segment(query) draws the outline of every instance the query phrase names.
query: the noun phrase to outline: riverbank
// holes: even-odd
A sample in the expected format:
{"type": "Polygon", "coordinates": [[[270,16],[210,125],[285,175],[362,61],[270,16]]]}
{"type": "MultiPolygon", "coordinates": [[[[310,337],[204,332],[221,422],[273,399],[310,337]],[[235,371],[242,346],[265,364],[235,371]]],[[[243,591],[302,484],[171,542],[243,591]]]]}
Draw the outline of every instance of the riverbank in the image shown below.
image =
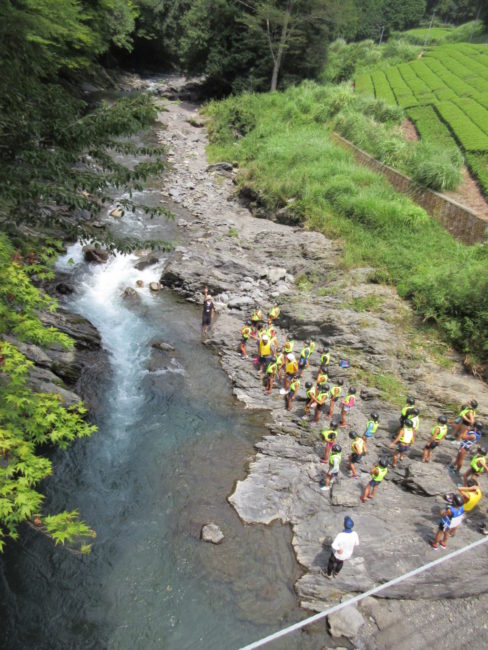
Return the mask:
{"type": "MultiPolygon", "coordinates": [[[[456,449],[445,441],[431,465],[423,465],[418,458],[436,416],[469,398],[477,397],[482,415],[488,413],[488,393],[485,385],[465,373],[456,354],[414,336],[415,320],[408,307],[391,288],[367,283],[368,269],[341,270],[342,246],[316,233],[255,218],[234,196],[233,173],[228,166],[210,169],[205,155],[206,135],[195,106],[169,103],[159,117],[162,124],[160,139],[167,147],[172,168],[166,182],[166,195],[193,213],[193,221],[177,221],[188,243],[175,249],[162,272],[162,282],[189,300],[200,304],[203,286],[208,285],[217,307],[216,322],[206,343],[216,348],[233,385],[233,393],[250,408],[271,410],[270,435],[256,445],[258,452],[250,464],[247,479],[238,482],[229,499],[245,523],[268,523],[277,519],[292,526],[294,552],[306,573],[294,585],[302,607],[317,610],[347,594],[363,590],[432,559],[428,541],[436,527],[443,494],[456,486],[444,466],[456,449]],[[309,335],[329,342],[332,351],[331,376],[357,385],[360,397],[347,424],[361,431],[371,410],[379,411],[382,424],[364,465],[366,471],[388,445],[398,420],[399,404],[406,394],[414,394],[421,409],[422,427],[410,459],[390,474],[374,502],[362,506],[358,497],[368,475],[355,482],[344,476],[328,495],[318,490],[321,476],[319,428],[303,421],[303,400],[297,401],[290,415],[284,409],[283,399],[276,390],[271,399],[264,396],[253,365],[240,359],[237,350],[240,328],[254,305],[268,307],[276,301],[281,305],[280,333],[289,332],[301,343],[309,335]],[[331,537],[336,533],[346,512],[354,518],[361,540],[361,549],[332,585],[320,575],[331,537]],[[339,358],[351,358],[353,368],[344,370],[337,367],[339,358]],[[309,278],[317,278],[327,290],[317,295],[309,278]]],[[[476,577],[486,568],[487,558],[465,556],[447,568],[399,586],[385,596],[391,598],[434,600],[444,609],[448,598],[478,595],[486,588],[476,577]]],[[[379,642],[389,604],[377,599],[374,612],[367,614],[370,643],[379,642]]],[[[479,514],[472,516],[449,546],[454,549],[478,538],[479,514]]],[[[398,642],[403,623],[394,614],[398,642]]],[[[341,434],[344,449],[350,448],[346,434],[341,434]]],[[[474,598],[470,598],[470,607],[483,606],[474,598]]],[[[313,371],[318,361],[312,358],[313,371]]]]}

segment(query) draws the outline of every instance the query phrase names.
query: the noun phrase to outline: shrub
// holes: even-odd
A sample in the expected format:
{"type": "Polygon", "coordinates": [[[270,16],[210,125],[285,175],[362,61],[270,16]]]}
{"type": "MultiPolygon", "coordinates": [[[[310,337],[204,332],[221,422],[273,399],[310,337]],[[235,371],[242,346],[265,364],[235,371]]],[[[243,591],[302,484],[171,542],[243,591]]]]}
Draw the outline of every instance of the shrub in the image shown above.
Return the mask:
{"type": "Polygon", "coordinates": [[[409,161],[409,172],[413,179],[420,184],[431,188],[435,190],[442,191],[455,189],[460,183],[462,179],[460,168],[463,162],[463,158],[458,149],[447,149],[443,146],[436,143],[421,140],[413,150],[413,154],[409,161]]]}

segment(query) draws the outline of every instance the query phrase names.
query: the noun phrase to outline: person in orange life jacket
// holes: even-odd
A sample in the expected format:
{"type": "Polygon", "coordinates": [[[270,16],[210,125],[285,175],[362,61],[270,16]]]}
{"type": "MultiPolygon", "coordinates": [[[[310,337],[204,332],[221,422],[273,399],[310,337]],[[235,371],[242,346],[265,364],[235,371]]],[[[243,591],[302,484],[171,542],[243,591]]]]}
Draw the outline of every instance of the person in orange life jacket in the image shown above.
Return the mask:
{"type": "Polygon", "coordinates": [[[319,422],[322,414],[326,407],[326,403],[330,395],[329,392],[330,387],[329,384],[325,384],[324,386],[318,387],[318,391],[316,397],[314,398],[315,404],[314,422],[319,422]]]}
{"type": "Polygon", "coordinates": [[[424,448],[422,457],[422,461],[427,463],[430,462],[433,450],[440,444],[447,434],[448,429],[446,416],[442,415],[437,418],[437,424],[433,428],[431,434],[431,439],[427,443],[424,448]]]}
{"type": "Polygon", "coordinates": [[[479,447],[476,453],[473,457],[470,463],[470,467],[467,471],[463,476],[463,480],[465,487],[470,477],[478,483],[477,478],[484,472],[488,472],[487,458],[486,457],[488,453],[486,447],[479,447]]]}
{"type": "Polygon", "coordinates": [[[351,472],[351,478],[359,478],[356,471],[355,464],[360,463],[364,454],[364,441],[360,434],[356,432],[352,431],[349,434],[349,438],[353,441],[352,443],[351,450],[352,452],[348,460],[348,468],[351,472]]]}
{"type": "Polygon", "coordinates": [[[441,548],[446,548],[448,537],[454,535],[463,518],[464,512],[464,500],[461,495],[455,495],[453,499],[453,505],[450,505],[445,509],[441,511],[441,518],[438,530],[434,540],[430,543],[434,550],[438,550],[440,544],[441,548]]]}
{"type": "Polygon", "coordinates": [[[478,402],[474,399],[471,399],[467,404],[463,404],[458,415],[452,423],[452,428],[451,435],[456,436],[459,442],[462,435],[469,427],[473,426],[476,419],[476,410],[478,406],[478,402]]]}
{"type": "Polygon", "coordinates": [[[208,289],[206,286],[204,289],[204,297],[202,317],[202,335],[205,336],[208,330],[212,323],[215,313],[215,307],[211,297],[208,293],[208,289]]]}
{"type": "Polygon", "coordinates": [[[291,411],[292,406],[292,402],[293,402],[300,387],[300,380],[296,377],[291,380],[288,391],[286,395],[286,407],[288,411],[291,411]]]}
{"type": "Polygon", "coordinates": [[[312,353],[312,349],[310,341],[306,341],[301,351],[299,361],[299,371],[298,376],[301,377],[305,369],[309,364],[309,360],[312,353]]]}
{"type": "Polygon", "coordinates": [[[298,370],[298,362],[297,362],[294,354],[290,352],[286,356],[285,367],[285,371],[284,386],[285,390],[288,390],[291,381],[297,376],[298,370]]]}
{"type": "Polygon", "coordinates": [[[388,471],[387,466],[389,461],[385,458],[380,458],[378,464],[373,467],[370,473],[371,479],[367,485],[365,489],[364,493],[360,498],[361,501],[364,502],[368,499],[373,499],[375,495],[378,486],[384,479],[388,471]]]}
{"type": "Polygon", "coordinates": [[[328,578],[335,577],[342,569],[344,561],[349,560],[352,556],[355,547],[359,545],[359,539],[357,533],[353,531],[354,521],[347,515],[344,520],[344,531],[336,536],[331,546],[331,553],[329,558],[326,573],[321,569],[321,574],[328,578]]]}
{"type": "Polygon", "coordinates": [[[368,453],[367,452],[367,441],[369,438],[373,438],[379,426],[379,417],[378,413],[374,412],[370,414],[370,418],[366,424],[366,428],[363,435],[364,447],[364,454],[368,453]]]}
{"type": "Polygon", "coordinates": [[[346,396],[342,401],[341,412],[341,418],[340,427],[346,427],[346,415],[351,409],[354,405],[355,401],[356,388],[350,387],[348,392],[346,396]]]}
{"type": "Polygon", "coordinates": [[[329,416],[330,420],[332,420],[334,409],[335,404],[341,395],[342,393],[343,379],[338,379],[332,386],[330,390],[330,397],[329,416]]]}
{"type": "Polygon", "coordinates": [[[483,424],[477,420],[472,428],[471,426],[466,432],[462,434],[457,455],[454,461],[449,467],[449,469],[457,473],[461,472],[462,465],[467,452],[470,449],[478,443],[482,435],[483,424]]]}
{"type": "Polygon", "coordinates": [[[325,442],[324,457],[321,461],[321,463],[327,463],[329,459],[330,453],[334,445],[337,441],[337,431],[338,425],[331,423],[328,429],[323,429],[320,434],[324,441],[325,442]]]}
{"type": "Polygon", "coordinates": [[[252,334],[251,321],[249,321],[241,328],[241,337],[240,348],[241,356],[244,360],[248,358],[246,347],[248,341],[252,334]]]}
{"type": "Polygon", "coordinates": [[[410,449],[415,440],[415,434],[413,428],[413,424],[410,419],[406,419],[403,424],[403,425],[395,439],[389,446],[392,448],[397,444],[397,449],[394,454],[392,466],[396,467],[398,459],[403,461],[404,453],[410,449]]]}
{"type": "Polygon", "coordinates": [[[261,376],[263,368],[266,368],[271,359],[271,346],[269,336],[263,333],[258,342],[258,372],[261,376]]]}

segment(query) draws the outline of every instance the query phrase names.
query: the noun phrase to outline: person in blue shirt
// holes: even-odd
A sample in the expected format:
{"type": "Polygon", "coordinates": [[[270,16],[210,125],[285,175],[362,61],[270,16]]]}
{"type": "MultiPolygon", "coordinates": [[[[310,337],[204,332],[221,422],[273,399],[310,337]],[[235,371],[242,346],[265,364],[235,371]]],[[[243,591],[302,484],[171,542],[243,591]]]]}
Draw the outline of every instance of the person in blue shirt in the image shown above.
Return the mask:
{"type": "Polygon", "coordinates": [[[464,501],[461,495],[455,495],[453,499],[453,504],[449,505],[446,509],[441,511],[441,518],[438,530],[434,540],[431,543],[432,548],[437,551],[439,547],[446,548],[449,536],[454,536],[457,528],[463,519],[464,513],[464,501]]]}
{"type": "Polygon", "coordinates": [[[471,428],[461,435],[461,440],[456,458],[448,468],[452,471],[458,473],[461,471],[464,459],[468,450],[478,443],[481,437],[483,430],[483,424],[477,420],[471,428]]]}

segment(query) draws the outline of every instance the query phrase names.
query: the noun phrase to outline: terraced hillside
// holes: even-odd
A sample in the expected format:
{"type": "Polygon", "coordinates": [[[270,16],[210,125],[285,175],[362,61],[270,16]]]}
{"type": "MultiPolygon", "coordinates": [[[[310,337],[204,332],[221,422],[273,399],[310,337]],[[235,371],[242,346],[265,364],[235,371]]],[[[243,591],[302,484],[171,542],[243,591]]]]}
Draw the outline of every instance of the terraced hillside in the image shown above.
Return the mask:
{"type": "Polygon", "coordinates": [[[424,54],[421,59],[379,71],[360,75],[355,80],[356,92],[372,95],[388,103],[400,105],[415,123],[422,138],[448,143],[453,140],[464,152],[468,166],[480,182],[484,192],[488,197],[488,45],[478,45],[467,43],[457,43],[436,47],[424,54]]]}

